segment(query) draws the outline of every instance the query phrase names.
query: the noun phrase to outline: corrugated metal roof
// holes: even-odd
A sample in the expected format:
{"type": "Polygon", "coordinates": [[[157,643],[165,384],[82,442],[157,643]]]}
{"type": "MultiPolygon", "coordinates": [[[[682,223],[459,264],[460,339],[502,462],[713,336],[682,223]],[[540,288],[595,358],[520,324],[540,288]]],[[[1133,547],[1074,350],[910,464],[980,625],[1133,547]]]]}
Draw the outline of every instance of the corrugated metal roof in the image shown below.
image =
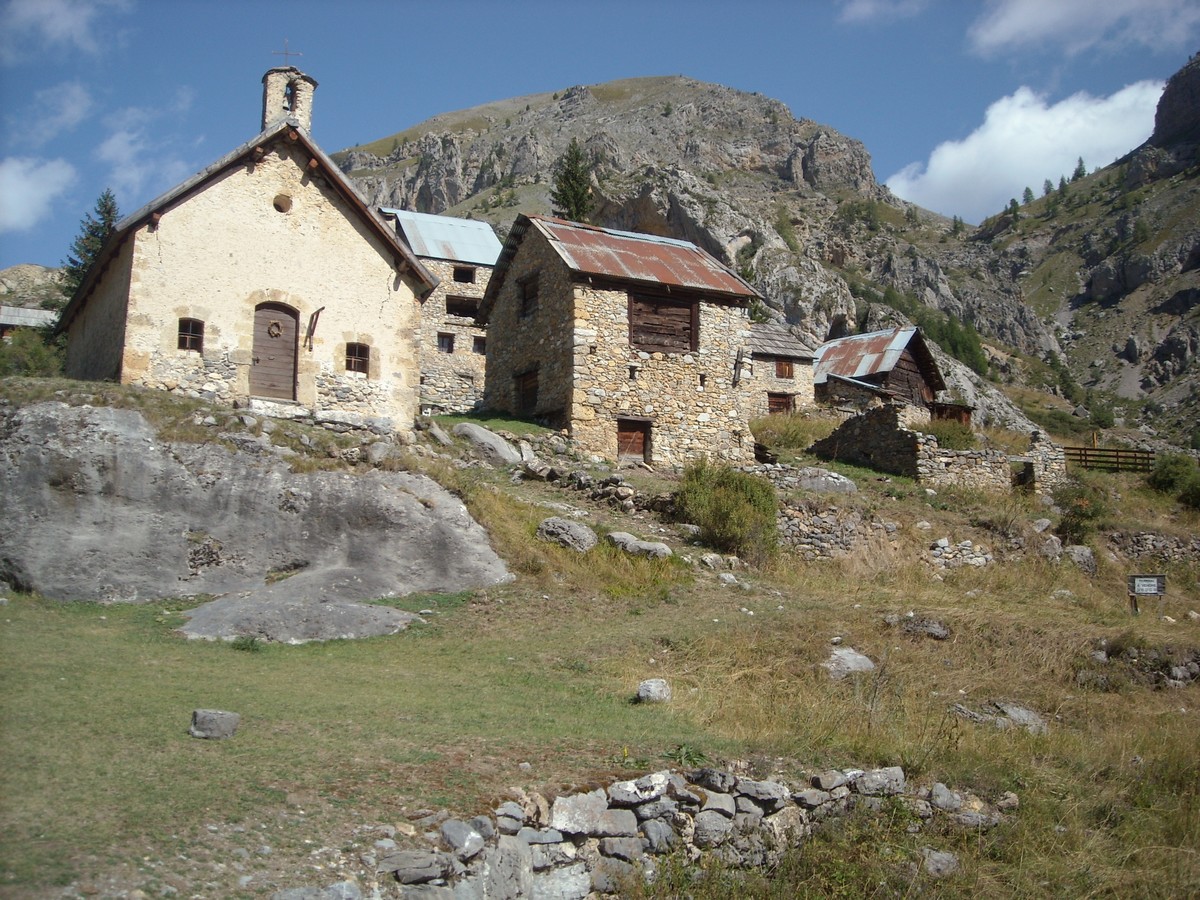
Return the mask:
{"type": "Polygon", "coordinates": [[[595,227],[548,217],[530,216],[530,220],[549,240],[551,245],[568,266],[577,273],[621,280],[686,288],[744,298],[760,296],[756,290],[696,245],[683,240],[595,227]]]}
{"type": "Polygon", "coordinates": [[[481,265],[494,266],[503,246],[487,222],[381,207],[382,214],[395,216],[400,233],[418,257],[446,260],[481,265]]]}
{"type": "Polygon", "coordinates": [[[0,325],[12,327],[41,327],[55,322],[58,316],[57,311],[18,307],[4,305],[0,307],[0,325]]]}
{"type": "Polygon", "coordinates": [[[850,336],[827,342],[817,349],[814,366],[814,384],[824,383],[828,375],[833,374],[855,379],[890,371],[894,368],[901,355],[919,331],[915,326],[899,328],[850,336]]]}
{"type": "Polygon", "coordinates": [[[767,356],[810,360],[814,359],[814,351],[803,342],[785,325],[770,323],[751,323],[750,330],[749,348],[752,354],[767,356]]]}

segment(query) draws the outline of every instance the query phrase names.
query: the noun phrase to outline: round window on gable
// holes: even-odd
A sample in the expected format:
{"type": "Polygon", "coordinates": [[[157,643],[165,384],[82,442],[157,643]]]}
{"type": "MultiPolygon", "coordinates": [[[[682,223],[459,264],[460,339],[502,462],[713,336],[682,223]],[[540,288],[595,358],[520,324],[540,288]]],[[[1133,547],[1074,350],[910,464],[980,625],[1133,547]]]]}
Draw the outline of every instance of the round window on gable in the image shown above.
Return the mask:
{"type": "Polygon", "coordinates": [[[292,199],[289,195],[283,194],[275,195],[273,202],[274,209],[281,213],[289,213],[292,207],[292,199]]]}

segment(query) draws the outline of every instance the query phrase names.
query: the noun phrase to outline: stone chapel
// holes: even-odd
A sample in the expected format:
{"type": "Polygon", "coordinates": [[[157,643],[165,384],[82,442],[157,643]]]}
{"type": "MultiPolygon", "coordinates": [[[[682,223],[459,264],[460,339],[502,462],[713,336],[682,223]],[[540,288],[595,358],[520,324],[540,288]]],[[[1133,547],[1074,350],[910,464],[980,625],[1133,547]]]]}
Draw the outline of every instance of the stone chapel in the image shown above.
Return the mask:
{"type": "Polygon", "coordinates": [[[420,369],[417,339],[420,300],[439,284],[384,219],[368,206],[310,135],[315,80],[292,66],[272,68],[264,77],[261,130],[256,136],[119,222],[80,288],[64,310],[58,327],[67,333],[66,375],[73,378],[107,379],[258,408],[273,415],[345,415],[389,420],[393,430],[410,431],[418,410],[420,369]]]}

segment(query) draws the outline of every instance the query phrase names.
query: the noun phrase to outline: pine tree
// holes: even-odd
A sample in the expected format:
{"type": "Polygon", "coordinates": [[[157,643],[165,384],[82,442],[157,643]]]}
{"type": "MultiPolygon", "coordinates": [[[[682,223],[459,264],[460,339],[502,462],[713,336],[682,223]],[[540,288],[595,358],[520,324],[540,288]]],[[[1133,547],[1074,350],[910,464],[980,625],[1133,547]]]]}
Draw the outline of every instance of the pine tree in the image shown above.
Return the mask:
{"type": "Polygon", "coordinates": [[[1082,157],[1079,156],[1076,167],[1071,178],[1072,181],[1077,181],[1086,176],[1087,174],[1087,170],[1082,157]]]}
{"type": "Polygon", "coordinates": [[[1023,204],[1028,205],[1034,201],[1034,194],[1031,188],[1027,186],[1024,190],[1023,197],[1023,204]]]}
{"type": "Polygon", "coordinates": [[[1044,180],[1043,187],[1043,196],[1049,196],[1052,192],[1054,188],[1053,182],[1048,178],[1044,180]]]}
{"type": "Polygon", "coordinates": [[[69,300],[83,281],[109,235],[113,230],[120,216],[116,200],[111,190],[106,188],[97,200],[93,212],[89,213],[81,220],[79,233],[72,244],[68,257],[63,263],[62,291],[69,300]]]}
{"type": "Polygon", "coordinates": [[[1019,204],[1016,198],[1011,198],[1007,210],[1014,223],[1020,219],[1020,213],[1019,204]]]}
{"type": "Polygon", "coordinates": [[[557,163],[553,189],[550,194],[554,215],[573,221],[585,222],[591,213],[593,202],[591,194],[590,169],[583,151],[574,137],[567,150],[557,163]]]}

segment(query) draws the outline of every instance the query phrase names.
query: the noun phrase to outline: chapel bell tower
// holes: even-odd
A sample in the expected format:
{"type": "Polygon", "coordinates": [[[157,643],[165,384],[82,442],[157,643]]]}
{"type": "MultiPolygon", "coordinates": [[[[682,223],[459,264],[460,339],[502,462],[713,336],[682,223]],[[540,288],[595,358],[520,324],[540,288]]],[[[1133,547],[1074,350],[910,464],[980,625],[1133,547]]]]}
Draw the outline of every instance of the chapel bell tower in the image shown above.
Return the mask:
{"type": "Polygon", "coordinates": [[[262,130],[264,131],[286,118],[296,119],[305,132],[311,132],[312,102],[317,83],[314,79],[292,66],[270,68],[264,76],[262,130]]]}

